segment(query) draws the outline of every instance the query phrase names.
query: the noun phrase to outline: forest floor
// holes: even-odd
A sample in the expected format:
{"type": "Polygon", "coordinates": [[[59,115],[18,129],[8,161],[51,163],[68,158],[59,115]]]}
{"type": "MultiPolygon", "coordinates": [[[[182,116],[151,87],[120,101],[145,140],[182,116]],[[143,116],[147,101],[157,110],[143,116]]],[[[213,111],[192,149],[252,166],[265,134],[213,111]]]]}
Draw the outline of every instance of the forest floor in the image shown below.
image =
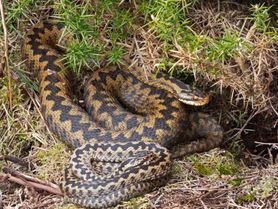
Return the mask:
{"type": "Polygon", "coordinates": [[[211,100],[209,104],[196,110],[208,113],[224,127],[224,142],[221,147],[204,153],[193,154],[173,162],[172,175],[167,185],[143,196],[124,202],[114,208],[190,208],[255,208],[278,208],[278,167],[277,162],[278,142],[278,4],[273,1],[236,1],[190,0],[140,0],[136,1],[108,0],[89,1],[85,0],[45,0],[41,1],[29,0],[9,0],[3,4],[5,19],[1,18],[1,25],[8,27],[0,27],[0,170],[0,208],[11,209],[60,208],[58,209],[77,208],[70,204],[64,204],[60,196],[12,182],[10,178],[16,172],[59,185],[62,179],[63,171],[69,160],[71,151],[49,131],[41,115],[38,94],[38,83],[32,72],[28,71],[21,56],[21,45],[27,30],[38,21],[51,17],[58,18],[65,23],[67,32],[76,34],[77,39],[68,46],[64,57],[66,65],[77,74],[78,86],[83,86],[91,71],[104,66],[121,64],[123,56],[132,56],[147,70],[154,72],[163,71],[205,91],[210,92],[211,100]],[[7,155],[28,163],[24,166],[4,160],[7,155]]]}

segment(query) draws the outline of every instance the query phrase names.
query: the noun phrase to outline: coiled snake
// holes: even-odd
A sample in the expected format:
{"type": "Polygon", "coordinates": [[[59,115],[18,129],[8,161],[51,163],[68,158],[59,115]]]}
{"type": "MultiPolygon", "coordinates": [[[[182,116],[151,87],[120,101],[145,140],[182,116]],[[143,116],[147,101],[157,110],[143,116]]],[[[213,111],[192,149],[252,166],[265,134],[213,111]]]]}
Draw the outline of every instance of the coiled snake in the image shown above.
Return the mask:
{"type": "Polygon", "coordinates": [[[199,106],[208,103],[208,97],[200,91],[159,72],[156,76],[149,74],[145,76],[140,67],[124,66],[120,69],[114,66],[95,71],[85,88],[85,97],[86,111],[72,101],[71,93],[70,76],[61,59],[61,50],[57,45],[64,27],[62,23],[51,20],[38,23],[31,28],[26,35],[23,46],[23,53],[29,67],[38,73],[41,110],[49,128],[70,146],[74,151],[70,164],[65,171],[65,177],[62,186],[67,201],[90,207],[99,208],[112,206],[122,201],[151,190],[155,187],[164,184],[162,180],[169,172],[171,159],[190,153],[205,151],[218,146],[222,141],[223,132],[221,127],[216,121],[206,114],[189,112],[185,104],[199,106]]]}

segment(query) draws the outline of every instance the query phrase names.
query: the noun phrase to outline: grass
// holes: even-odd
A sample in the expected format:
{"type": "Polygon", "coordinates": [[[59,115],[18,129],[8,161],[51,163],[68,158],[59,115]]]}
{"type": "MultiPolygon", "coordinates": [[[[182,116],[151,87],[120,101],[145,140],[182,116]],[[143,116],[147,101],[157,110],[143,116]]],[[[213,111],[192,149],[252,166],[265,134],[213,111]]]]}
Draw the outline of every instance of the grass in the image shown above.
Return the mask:
{"type": "Polygon", "coordinates": [[[252,13],[252,17],[251,18],[254,22],[255,26],[257,30],[263,32],[267,32],[269,30],[270,26],[270,19],[269,10],[272,8],[262,5],[253,5],[251,9],[252,13]]]}
{"type": "Polygon", "coordinates": [[[11,2],[10,5],[7,5],[7,23],[9,23],[10,29],[15,30],[17,29],[19,22],[20,19],[24,17],[27,18],[28,16],[27,11],[29,8],[34,2],[34,0],[17,0],[11,2]],[[15,27],[14,25],[15,23],[15,27]]]}
{"type": "MultiPolygon", "coordinates": [[[[50,1],[17,0],[7,2],[5,6],[7,24],[9,31],[9,59],[13,75],[13,106],[10,111],[7,94],[8,78],[5,74],[0,78],[0,131],[1,135],[0,150],[1,154],[11,154],[31,161],[36,164],[36,177],[51,180],[59,183],[70,153],[47,129],[38,111],[37,83],[25,67],[19,55],[21,42],[30,23],[52,16],[64,22],[66,27],[65,36],[74,37],[65,43],[66,52],[63,58],[69,69],[73,70],[81,80],[89,71],[109,65],[121,65],[125,56],[134,56],[146,69],[154,72],[163,71],[191,84],[211,91],[212,100],[209,106],[202,109],[217,118],[225,129],[225,151],[218,149],[206,153],[190,155],[173,163],[171,183],[147,195],[124,202],[117,208],[170,208],[184,206],[189,208],[220,207],[229,206],[235,208],[274,208],[277,197],[277,166],[261,157],[254,156],[245,150],[245,139],[266,137],[272,134],[277,137],[277,126],[274,109],[278,109],[277,93],[278,89],[277,78],[277,42],[278,38],[277,27],[277,6],[264,3],[242,3],[225,1],[145,0],[130,2],[119,0],[108,0],[92,1],[82,0],[72,1],[68,0],[50,1]],[[268,165],[263,169],[261,165],[268,165]]],[[[20,187],[2,187],[0,182],[0,188],[3,192],[3,202],[6,207],[15,201],[15,205],[23,204],[25,208],[36,206],[28,191],[20,187]],[[21,199],[22,195],[26,197],[22,203],[21,199]]],[[[54,196],[34,193],[42,203],[49,201],[54,196]]],[[[64,205],[58,200],[52,204],[54,208],[76,208],[71,205],[64,205]]],[[[2,38],[0,38],[0,49],[4,48],[2,38]]],[[[8,166],[5,162],[1,162],[0,167],[8,166]]],[[[3,31],[0,27],[0,36],[3,36],[3,31]]],[[[14,169],[21,170],[15,165],[14,169]]]]}
{"type": "Polygon", "coordinates": [[[208,48],[207,53],[207,57],[208,61],[224,63],[231,60],[233,57],[238,56],[241,54],[246,54],[246,52],[250,52],[252,50],[248,49],[251,48],[246,40],[244,40],[240,37],[238,33],[227,30],[226,30],[221,39],[212,42],[208,48]]]}
{"type": "Polygon", "coordinates": [[[79,75],[82,67],[86,66],[88,68],[93,65],[99,67],[99,63],[102,57],[108,57],[108,64],[120,64],[124,54],[124,48],[117,45],[117,42],[123,42],[128,36],[127,28],[132,27],[133,18],[128,10],[121,9],[117,10],[112,8],[120,3],[120,1],[100,1],[95,9],[87,0],[77,5],[73,2],[68,0],[64,0],[57,4],[57,13],[55,16],[59,17],[65,24],[67,33],[73,34],[76,38],[67,48],[67,52],[65,55],[66,62],[70,69],[72,69],[79,75]],[[107,42],[108,40],[111,46],[107,46],[107,42]],[[99,37],[101,33],[105,37],[99,37]]]}

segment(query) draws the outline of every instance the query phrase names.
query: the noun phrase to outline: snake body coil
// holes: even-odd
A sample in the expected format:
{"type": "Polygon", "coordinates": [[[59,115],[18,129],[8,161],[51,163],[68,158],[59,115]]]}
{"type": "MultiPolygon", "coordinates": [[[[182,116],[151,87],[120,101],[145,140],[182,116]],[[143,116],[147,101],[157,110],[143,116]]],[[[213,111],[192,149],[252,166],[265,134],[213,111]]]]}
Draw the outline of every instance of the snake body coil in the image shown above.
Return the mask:
{"type": "Polygon", "coordinates": [[[151,74],[145,77],[139,67],[124,67],[120,69],[116,67],[105,68],[94,72],[85,89],[85,95],[86,111],[72,101],[69,74],[61,60],[60,49],[56,46],[63,30],[63,24],[55,21],[46,21],[36,24],[27,34],[23,46],[23,54],[30,68],[38,72],[41,110],[49,128],[75,150],[72,156],[70,164],[65,171],[65,179],[62,186],[68,201],[89,207],[99,208],[112,206],[123,200],[139,195],[163,184],[169,171],[171,158],[177,157],[191,153],[205,151],[218,146],[222,141],[223,130],[214,119],[204,113],[190,113],[183,103],[191,105],[202,105],[208,102],[208,97],[201,92],[166,75],[160,73],[154,78],[151,74]],[[97,166],[103,166],[99,172],[90,170],[94,162],[97,166]]]}

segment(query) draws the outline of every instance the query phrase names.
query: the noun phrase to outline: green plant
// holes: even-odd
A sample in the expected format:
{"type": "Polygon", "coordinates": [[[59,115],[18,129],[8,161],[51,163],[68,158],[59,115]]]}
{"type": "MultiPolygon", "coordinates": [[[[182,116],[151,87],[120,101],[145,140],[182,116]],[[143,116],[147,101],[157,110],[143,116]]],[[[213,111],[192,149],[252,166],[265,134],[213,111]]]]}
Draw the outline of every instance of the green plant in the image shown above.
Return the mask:
{"type": "Polygon", "coordinates": [[[122,60],[121,60],[126,53],[124,48],[119,46],[113,46],[111,50],[108,55],[108,64],[121,64],[122,62],[122,60]]]}
{"type": "Polygon", "coordinates": [[[30,7],[33,3],[34,5],[34,0],[14,0],[16,1],[11,1],[11,3],[9,4],[7,4],[7,16],[6,20],[8,24],[13,22],[16,21],[18,22],[23,16],[26,17],[28,16],[27,10],[28,12],[28,7],[30,7]]]}
{"type": "Polygon", "coordinates": [[[83,66],[87,66],[88,68],[92,67],[90,63],[92,63],[96,66],[98,66],[99,59],[101,55],[102,51],[102,47],[97,45],[89,44],[85,41],[81,41],[77,42],[72,42],[67,49],[66,53],[64,57],[65,61],[67,65],[71,69],[78,75],[80,75],[81,70],[83,66]]]}
{"type": "Polygon", "coordinates": [[[207,51],[208,59],[210,61],[219,61],[223,63],[223,62],[227,61],[231,58],[232,58],[240,52],[244,52],[248,50],[249,46],[247,41],[240,37],[238,33],[227,30],[226,30],[224,36],[219,39],[215,41],[212,41],[207,51]]]}
{"type": "Polygon", "coordinates": [[[270,18],[269,13],[270,7],[264,6],[264,4],[260,5],[258,4],[254,4],[256,5],[252,5],[251,12],[252,12],[252,16],[251,19],[253,20],[257,30],[261,31],[262,32],[266,32],[268,30],[270,22],[270,18]]]}
{"type": "Polygon", "coordinates": [[[115,14],[112,20],[111,27],[111,31],[110,33],[111,39],[113,43],[117,41],[122,41],[126,38],[128,37],[127,28],[132,26],[133,24],[133,19],[130,14],[128,10],[118,10],[115,14]]]}

